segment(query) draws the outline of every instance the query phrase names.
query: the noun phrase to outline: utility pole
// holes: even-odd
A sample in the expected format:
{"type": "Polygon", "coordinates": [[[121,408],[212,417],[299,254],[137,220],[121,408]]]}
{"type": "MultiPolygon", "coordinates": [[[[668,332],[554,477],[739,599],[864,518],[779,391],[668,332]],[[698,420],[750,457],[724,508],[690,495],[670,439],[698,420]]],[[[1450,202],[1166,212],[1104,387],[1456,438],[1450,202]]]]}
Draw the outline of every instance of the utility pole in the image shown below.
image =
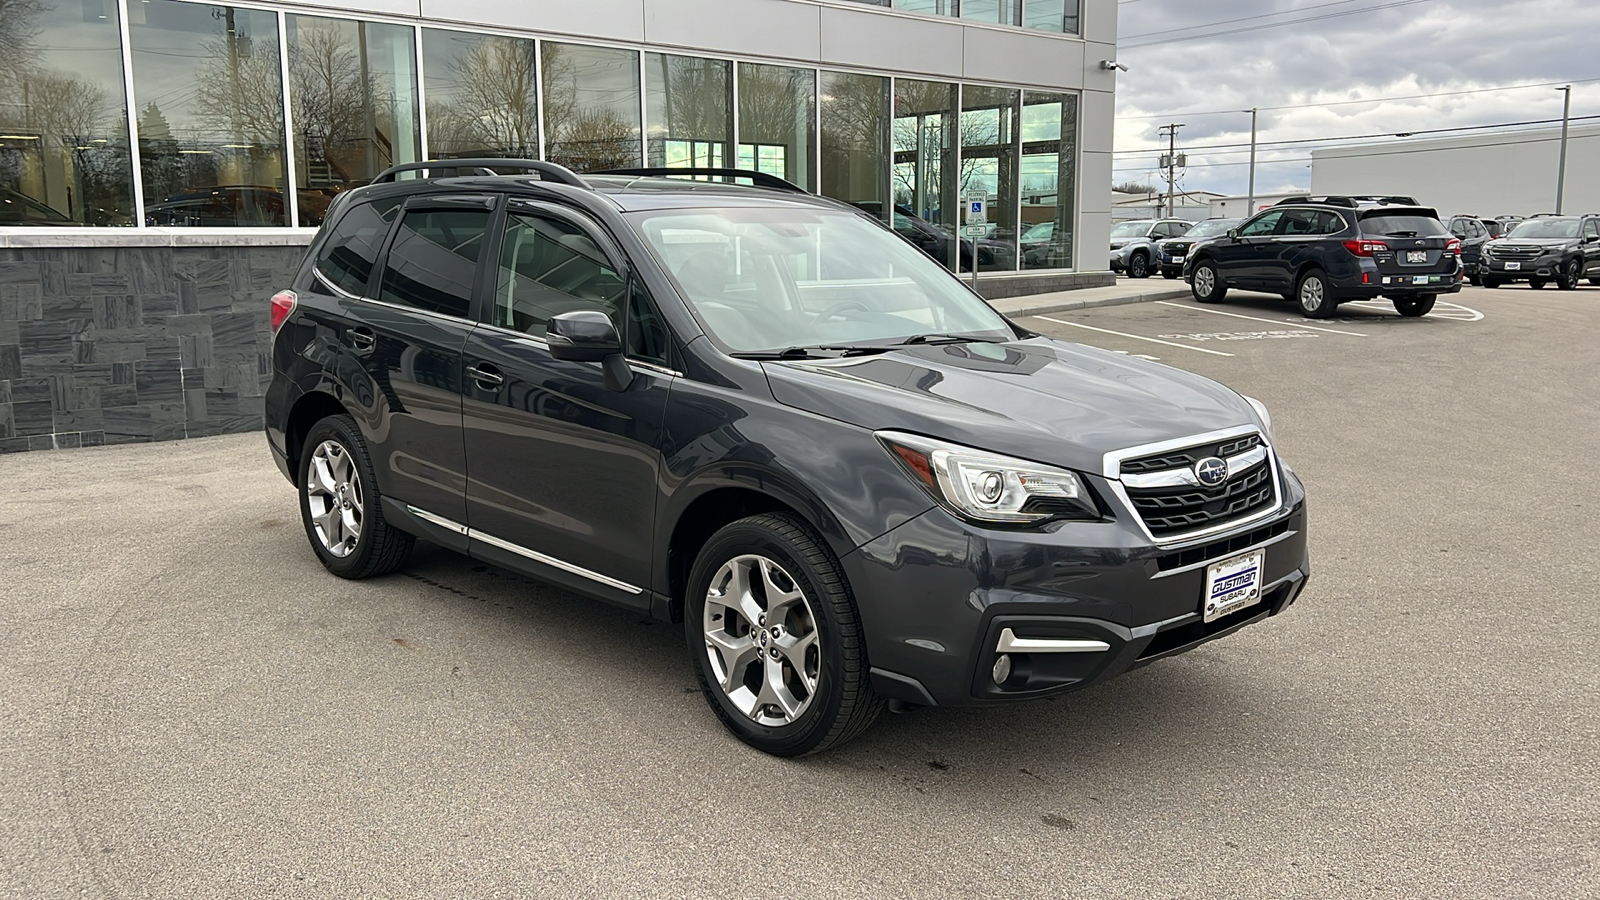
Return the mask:
{"type": "Polygon", "coordinates": [[[1250,112],[1252,117],[1251,138],[1249,161],[1249,181],[1247,197],[1247,204],[1245,212],[1246,217],[1253,215],[1254,211],[1254,201],[1257,137],[1257,108],[1252,108],[1250,112]]]}
{"type": "Polygon", "coordinates": [[[1168,183],[1167,199],[1168,217],[1175,216],[1174,194],[1176,157],[1175,138],[1178,129],[1184,127],[1184,123],[1174,123],[1161,127],[1158,131],[1158,136],[1163,134],[1169,137],[1169,152],[1166,158],[1167,177],[1168,183]]]}
{"type": "Polygon", "coordinates": [[[1563,208],[1565,166],[1567,154],[1571,91],[1573,86],[1569,85],[1556,89],[1565,93],[1558,171],[1558,183],[1555,210],[1556,215],[1562,214],[1563,208]]]}

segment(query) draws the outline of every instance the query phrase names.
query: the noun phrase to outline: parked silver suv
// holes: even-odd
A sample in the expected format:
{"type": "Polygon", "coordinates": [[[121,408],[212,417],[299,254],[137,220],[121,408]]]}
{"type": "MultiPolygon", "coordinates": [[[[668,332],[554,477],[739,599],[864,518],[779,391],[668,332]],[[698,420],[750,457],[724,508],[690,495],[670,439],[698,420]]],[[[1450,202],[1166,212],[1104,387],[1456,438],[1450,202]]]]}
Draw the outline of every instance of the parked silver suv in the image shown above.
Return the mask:
{"type": "Polygon", "coordinates": [[[1110,233],[1110,268],[1115,272],[1126,272],[1131,278],[1146,278],[1153,272],[1159,256],[1155,242],[1185,234],[1193,223],[1177,219],[1140,219],[1120,222],[1114,225],[1110,233]]]}

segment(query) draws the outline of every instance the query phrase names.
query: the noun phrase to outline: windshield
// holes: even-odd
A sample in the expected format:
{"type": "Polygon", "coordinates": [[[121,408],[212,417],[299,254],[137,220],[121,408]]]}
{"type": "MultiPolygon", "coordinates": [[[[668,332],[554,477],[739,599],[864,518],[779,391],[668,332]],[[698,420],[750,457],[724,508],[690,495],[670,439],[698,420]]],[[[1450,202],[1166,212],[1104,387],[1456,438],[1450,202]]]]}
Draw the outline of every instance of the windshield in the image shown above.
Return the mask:
{"type": "Polygon", "coordinates": [[[1052,239],[1055,222],[1044,222],[1032,226],[1026,229],[1021,236],[1021,240],[1026,241],[1040,241],[1052,239]]]}
{"type": "Polygon", "coordinates": [[[1579,219],[1564,219],[1546,218],[1528,220],[1518,223],[1507,237],[1514,238],[1541,239],[1548,238],[1576,238],[1579,232],[1579,219]]]}
{"type": "Polygon", "coordinates": [[[887,344],[929,334],[1008,340],[1016,337],[1006,320],[967,290],[950,273],[910,244],[860,215],[823,209],[779,206],[774,207],[674,210],[638,213],[629,216],[710,335],[732,352],[768,352],[793,347],[887,344]]]}
{"type": "Polygon", "coordinates": [[[1239,219],[1217,219],[1202,221],[1185,233],[1184,238],[1195,239],[1223,234],[1230,228],[1239,223],[1239,219]]]}
{"type": "Polygon", "coordinates": [[[1151,223],[1147,221],[1123,222],[1113,227],[1110,233],[1110,238],[1128,238],[1145,236],[1151,227],[1151,223]]]}

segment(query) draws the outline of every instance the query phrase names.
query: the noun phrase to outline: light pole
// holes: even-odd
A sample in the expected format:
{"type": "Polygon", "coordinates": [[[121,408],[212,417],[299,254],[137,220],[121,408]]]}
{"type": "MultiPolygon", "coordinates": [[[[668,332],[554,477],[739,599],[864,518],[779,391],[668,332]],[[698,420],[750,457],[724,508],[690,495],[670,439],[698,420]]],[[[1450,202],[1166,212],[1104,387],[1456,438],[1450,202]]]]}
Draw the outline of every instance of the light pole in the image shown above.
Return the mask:
{"type": "Polygon", "coordinates": [[[1178,128],[1184,127],[1184,123],[1174,123],[1162,127],[1159,131],[1169,138],[1169,152],[1166,159],[1167,177],[1168,184],[1167,197],[1168,216],[1175,217],[1174,196],[1176,156],[1175,145],[1175,139],[1178,128]]]}
{"type": "Polygon", "coordinates": [[[1253,108],[1249,111],[1252,117],[1251,138],[1249,160],[1249,180],[1247,197],[1246,218],[1254,214],[1254,199],[1256,164],[1257,136],[1257,120],[1258,108],[1253,108]]]}
{"type": "Polygon", "coordinates": [[[1563,210],[1564,180],[1567,151],[1570,114],[1571,84],[1556,89],[1565,93],[1558,170],[1558,181],[1555,210],[1556,215],[1560,215],[1563,210]]]}

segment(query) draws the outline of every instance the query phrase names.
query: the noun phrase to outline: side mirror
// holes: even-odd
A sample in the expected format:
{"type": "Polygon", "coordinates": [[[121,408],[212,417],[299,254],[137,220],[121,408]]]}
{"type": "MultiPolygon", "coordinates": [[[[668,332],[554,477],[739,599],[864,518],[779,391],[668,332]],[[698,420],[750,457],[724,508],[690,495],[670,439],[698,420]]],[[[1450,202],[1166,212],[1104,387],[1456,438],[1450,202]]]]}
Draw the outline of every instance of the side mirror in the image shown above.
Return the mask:
{"type": "Polygon", "coordinates": [[[1228,229],[1226,235],[1231,239],[1238,240],[1239,234],[1239,229],[1236,227],[1228,229]]]}
{"type": "Polygon", "coordinates": [[[597,361],[602,363],[605,385],[609,390],[624,391],[633,381],[633,374],[622,352],[621,340],[609,316],[596,310],[578,310],[555,315],[548,321],[545,339],[552,357],[560,360],[585,362],[597,361]]]}

